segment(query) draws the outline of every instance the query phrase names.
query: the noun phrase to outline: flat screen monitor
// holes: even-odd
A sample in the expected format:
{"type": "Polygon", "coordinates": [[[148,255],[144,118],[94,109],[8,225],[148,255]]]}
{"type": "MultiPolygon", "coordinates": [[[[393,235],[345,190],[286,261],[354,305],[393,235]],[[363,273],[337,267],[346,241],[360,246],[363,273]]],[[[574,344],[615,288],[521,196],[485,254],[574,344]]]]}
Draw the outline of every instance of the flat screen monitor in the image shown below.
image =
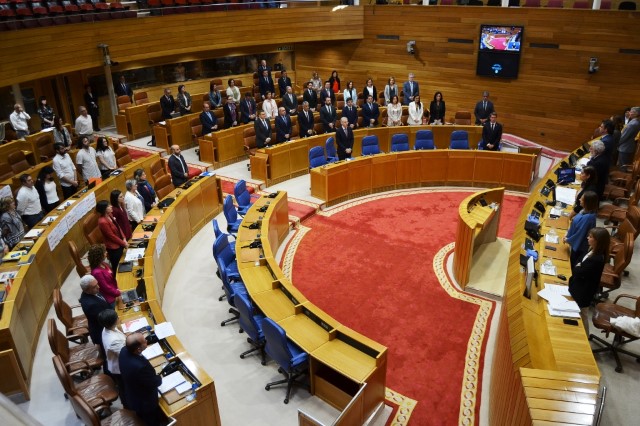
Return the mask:
{"type": "Polygon", "coordinates": [[[480,28],[480,36],[479,51],[485,51],[514,53],[519,54],[521,50],[524,27],[520,26],[498,25],[492,25],[482,24],[480,28]]]}

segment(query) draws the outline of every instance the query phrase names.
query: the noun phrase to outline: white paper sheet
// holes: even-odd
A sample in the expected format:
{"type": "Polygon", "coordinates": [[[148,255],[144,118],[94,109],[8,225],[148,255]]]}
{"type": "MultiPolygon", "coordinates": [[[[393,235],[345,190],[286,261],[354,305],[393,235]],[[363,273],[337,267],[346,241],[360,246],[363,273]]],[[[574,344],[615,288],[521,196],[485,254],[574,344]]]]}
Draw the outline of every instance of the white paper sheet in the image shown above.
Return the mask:
{"type": "Polygon", "coordinates": [[[148,321],[145,317],[141,317],[136,319],[124,322],[121,326],[124,333],[130,333],[138,330],[149,325],[148,321]]]}
{"type": "Polygon", "coordinates": [[[125,258],[125,262],[133,261],[144,257],[145,255],[145,248],[130,248],[126,250],[125,258]]]}
{"type": "Polygon", "coordinates": [[[160,339],[175,335],[175,332],[171,323],[169,322],[166,322],[158,324],[154,327],[154,331],[157,337],[160,339]]]}
{"type": "Polygon", "coordinates": [[[556,186],[556,201],[559,201],[568,205],[572,205],[575,203],[575,199],[577,192],[575,189],[560,186],[556,186]]]}
{"type": "Polygon", "coordinates": [[[150,359],[163,355],[164,353],[159,343],[156,343],[152,345],[147,347],[142,353],[142,355],[146,357],[144,358],[150,359]]]}
{"type": "Polygon", "coordinates": [[[167,376],[162,377],[162,384],[158,388],[159,392],[164,394],[179,385],[185,382],[186,380],[180,371],[177,371],[167,376]]]}

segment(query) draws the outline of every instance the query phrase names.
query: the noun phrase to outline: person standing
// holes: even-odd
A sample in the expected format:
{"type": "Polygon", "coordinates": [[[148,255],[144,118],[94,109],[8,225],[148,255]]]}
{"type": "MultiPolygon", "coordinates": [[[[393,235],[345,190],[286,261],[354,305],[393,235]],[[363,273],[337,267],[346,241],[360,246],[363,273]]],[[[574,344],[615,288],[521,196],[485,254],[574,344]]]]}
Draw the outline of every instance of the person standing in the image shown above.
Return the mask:
{"type": "Polygon", "coordinates": [[[125,203],[124,202],[124,194],[120,190],[116,189],[111,192],[110,197],[110,203],[112,207],[112,215],[116,223],[120,228],[122,230],[125,237],[125,241],[128,241],[132,235],[131,226],[128,220],[125,203]]]}
{"type": "Polygon", "coordinates": [[[404,82],[403,87],[403,94],[404,92],[402,103],[404,105],[408,105],[414,101],[414,97],[420,93],[419,86],[418,82],[414,81],[414,73],[410,73],[408,76],[408,81],[404,82]]]}
{"type": "Polygon", "coordinates": [[[622,130],[620,139],[618,145],[618,162],[617,164],[619,167],[632,164],[634,155],[636,148],[636,137],[640,129],[640,107],[632,107],[629,112],[629,121],[622,130]]]}
{"type": "Polygon", "coordinates": [[[278,84],[279,88],[280,98],[283,98],[287,91],[287,88],[292,86],[292,84],[291,80],[287,75],[287,71],[283,70],[281,74],[281,76],[278,80],[278,84]]]}
{"type": "Polygon", "coordinates": [[[255,139],[257,148],[263,148],[271,144],[272,138],[271,125],[269,120],[265,111],[264,110],[260,112],[259,117],[254,123],[255,139]]]}
{"type": "Polygon", "coordinates": [[[375,101],[373,96],[369,94],[366,99],[367,99],[366,103],[362,106],[363,126],[366,127],[375,127],[378,125],[378,121],[380,114],[378,105],[375,101]]]}
{"type": "Polygon", "coordinates": [[[337,114],[336,110],[332,105],[331,98],[327,96],[325,99],[325,103],[320,111],[320,117],[323,125],[324,133],[331,133],[335,132],[335,123],[337,114]]]}
{"type": "Polygon", "coordinates": [[[118,361],[121,375],[126,390],[125,397],[129,406],[144,423],[149,426],[158,426],[162,417],[159,406],[158,397],[158,388],[162,383],[162,377],[156,373],[153,367],[150,363],[141,353],[147,348],[147,341],[141,333],[137,332],[127,336],[125,346],[120,352],[118,361]]]}
{"type": "Polygon", "coordinates": [[[276,101],[272,98],[273,94],[268,90],[265,95],[265,98],[262,104],[262,109],[266,114],[268,119],[273,119],[277,116],[278,108],[276,101]]]}
{"type": "Polygon", "coordinates": [[[441,92],[437,91],[434,95],[434,97],[430,104],[429,109],[430,113],[429,124],[436,124],[440,125],[445,123],[446,106],[441,92]]]}
{"type": "Polygon", "coordinates": [[[75,166],[68,153],[66,147],[62,144],[56,143],[54,146],[56,153],[56,155],[53,160],[53,168],[57,175],[61,183],[63,194],[65,200],[75,193],[78,188],[78,184],[75,166]]]}
{"type": "Polygon", "coordinates": [[[45,96],[40,96],[39,102],[38,113],[41,119],[41,129],[51,128],[54,124],[54,112],[52,108],[47,104],[47,100],[45,96]]]}
{"type": "Polygon", "coordinates": [[[503,125],[497,122],[497,112],[492,112],[489,117],[489,121],[484,123],[482,134],[484,145],[484,150],[499,151],[500,145],[502,134],[503,125]]]}
{"type": "Polygon", "coordinates": [[[89,334],[93,343],[97,345],[102,345],[102,330],[103,328],[98,319],[99,314],[106,309],[110,309],[109,305],[99,291],[99,286],[97,280],[92,275],[88,274],[80,278],[80,285],[82,292],[79,301],[83,311],[87,319],[89,334]]]}
{"type": "Polygon", "coordinates": [[[116,271],[121,257],[125,249],[129,246],[124,232],[119,225],[113,215],[113,207],[105,200],[100,200],[96,205],[96,212],[99,216],[98,221],[98,226],[101,232],[106,249],[113,271],[116,271]]]}
{"type": "Polygon", "coordinates": [[[53,134],[54,136],[54,144],[62,144],[66,148],[70,148],[72,143],[72,139],[70,134],[68,130],[65,125],[63,117],[55,117],[53,134]]]}
{"type": "Polygon", "coordinates": [[[40,197],[40,201],[43,212],[46,214],[53,210],[60,202],[57,189],[57,185],[53,176],[55,172],[51,166],[44,166],[39,173],[35,183],[35,187],[40,197]]]}
{"type": "Polygon", "coordinates": [[[608,182],[608,178],[610,165],[609,160],[604,154],[605,148],[604,143],[600,140],[595,140],[590,147],[590,153],[591,157],[586,166],[591,166],[595,169],[597,177],[597,193],[599,198],[602,199],[605,187],[608,182]]]}
{"type": "Polygon", "coordinates": [[[280,107],[278,111],[278,115],[275,120],[276,136],[276,143],[286,142],[290,140],[292,136],[292,123],[291,118],[287,115],[287,111],[284,107],[280,107]]]}
{"type": "Polygon", "coordinates": [[[92,88],[88,83],[85,87],[84,101],[89,114],[92,118],[93,128],[94,131],[100,131],[99,124],[99,109],[98,98],[92,92],[92,88]]]}
{"type": "Polygon", "coordinates": [[[237,126],[238,124],[238,112],[234,100],[233,96],[227,96],[227,103],[223,106],[224,118],[224,125],[225,129],[237,126]]]}
{"type": "Polygon", "coordinates": [[[173,185],[177,187],[183,184],[188,180],[189,172],[188,166],[183,156],[182,156],[180,147],[177,145],[173,145],[170,147],[171,155],[168,161],[170,172],[171,170],[172,181],[173,185]]]}
{"type": "Polygon", "coordinates": [[[352,128],[349,125],[348,119],[346,117],[342,117],[340,121],[340,128],[336,132],[336,136],[337,152],[339,160],[344,160],[351,157],[354,141],[354,136],[352,128]]]}
{"type": "Polygon", "coordinates": [[[484,91],[482,95],[483,96],[482,100],[478,101],[476,105],[474,110],[475,120],[476,125],[484,124],[490,116],[491,113],[494,112],[494,107],[493,103],[489,99],[489,91],[484,91]]]}
{"type": "Polygon", "coordinates": [[[409,115],[407,121],[407,125],[422,125],[424,120],[424,106],[420,99],[420,95],[415,95],[414,100],[409,105],[408,111],[409,115]]]}
{"type": "Polygon", "coordinates": [[[298,114],[298,102],[297,97],[293,90],[291,86],[286,87],[286,92],[282,98],[282,105],[286,108],[287,112],[290,116],[294,116],[298,114]]]}
{"type": "Polygon", "coordinates": [[[113,171],[117,169],[117,161],[114,153],[112,149],[108,144],[106,137],[98,137],[96,144],[96,163],[97,163],[103,180],[107,179],[113,171]]]}
{"type": "Polygon", "coordinates": [[[241,119],[244,124],[255,121],[257,114],[257,106],[255,101],[252,96],[251,92],[246,92],[244,100],[240,104],[241,119]]]}
{"type": "Polygon", "coordinates": [[[572,269],[584,256],[588,252],[587,235],[590,230],[596,226],[596,216],[598,205],[598,197],[596,193],[592,191],[585,191],[580,200],[582,208],[573,218],[568,231],[563,241],[571,247],[570,262],[572,269]]]}
{"type": "Polygon", "coordinates": [[[162,119],[167,120],[172,118],[172,114],[175,110],[175,101],[171,93],[171,89],[165,87],[164,91],[164,95],[160,99],[160,104],[162,112],[162,119]]]}
{"type": "MultiPolygon", "coordinates": [[[[99,291],[103,296],[108,304],[113,308],[115,307],[116,300],[121,297],[121,293],[116,282],[115,275],[116,267],[112,268],[106,263],[107,257],[107,252],[104,244],[96,244],[89,247],[88,254],[87,255],[92,276],[97,280],[99,287],[99,291]]],[[[100,202],[107,204],[104,200],[100,202]]]]}
{"type": "Polygon", "coordinates": [[[391,100],[392,100],[393,96],[397,96],[399,93],[398,87],[395,81],[395,77],[390,77],[388,81],[388,84],[386,85],[384,90],[385,104],[386,105],[390,104],[391,100]]]}
{"type": "Polygon", "coordinates": [[[93,122],[91,116],[89,116],[86,107],[80,105],[79,109],[80,115],[76,118],[75,125],[75,132],[81,140],[86,137],[90,141],[93,137],[93,122]]]}
{"type": "Polygon", "coordinates": [[[342,113],[342,117],[348,118],[349,128],[354,129],[358,127],[358,116],[357,107],[355,106],[352,98],[347,99],[347,105],[343,108],[342,113]]]}
{"type": "Polygon", "coordinates": [[[309,137],[314,135],[314,118],[313,111],[309,108],[309,104],[307,101],[303,101],[303,107],[302,112],[298,115],[299,137],[309,137]]]}
{"type": "Polygon", "coordinates": [[[139,194],[143,197],[144,201],[145,211],[148,212],[157,205],[158,199],[156,193],[151,185],[147,179],[146,172],[141,168],[135,170],[134,177],[137,182],[137,189],[139,194]]]}
{"type": "Polygon", "coordinates": [[[86,183],[87,183],[92,179],[101,179],[102,175],[98,166],[96,158],[96,150],[89,145],[89,140],[86,136],[82,136],[78,145],[78,151],[76,155],[76,163],[79,168],[86,183]]]}
{"type": "Polygon", "coordinates": [[[16,133],[17,139],[22,139],[29,135],[28,121],[31,118],[29,114],[25,112],[20,104],[14,104],[14,112],[10,114],[10,121],[16,133]]]}
{"type": "Polygon", "coordinates": [[[307,88],[303,94],[303,102],[307,102],[312,112],[314,112],[318,105],[318,96],[317,92],[314,88],[312,82],[307,82],[307,88]]]}
{"type": "Polygon", "coordinates": [[[126,392],[120,371],[119,362],[119,355],[126,342],[126,335],[121,331],[117,327],[119,320],[118,316],[115,310],[111,309],[106,309],[98,315],[98,319],[103,328],[102,335],[102,345],[106,355],[106,361],[108,369],[118,388],[121,401],[125,409],[129,408],[125,398],[126,392]]]}
{"type": "Polygon", "coordinates": [[[222,105],[222,97],[220,91],[216,86],[213,80],[210,84],[210,90],[208,96],[209,101],[211,110],[212,109],[214,109],[222,105]]]}
{"type": "Polygon", "coordinates": [[[267,92],[275,93],[275,89],[273,80],[266,70],[264,70],[259,80],[259,85],[258,83],[260,94],[265,100],[267,92]]]}
{"type": "Polygon", "coordinates": [[[25,225],[30,229],[37,224],[44,216],[38,192],[34,186],[33,178],[27,174],[21,174],[20,179],[22,185],[16,196],[16,209],[20,215],[25,225]]]}
{"type": "Polygon", "coordinates": [[[319,95],[321,100],[325,100],[328,96],[331,100],[331,104],[334,108],[336,104],[336,98],[335,93],[331,87],[331,83],[327,80],[324,85],[324,88],[320,91],[320,95],[319,95]]]}
{"type": "Polygon", "coordinates": [[[12,249],[20,242],[25,234],[24,226],[19,214],[16,210],[16,204],[14,198],[9,196],[10,197],[4,197],[0,202],[0,224],[1,236],[9,248],[12,249]]]}
{"type": "Polygon", "coordinates": [[[202,128],[202,136],[206,135],[211,133],[218,128],[217,123],[217,118],[211,112],[210,104],[206,101],[203,106],[203,110],[200,114],[200,120],[202,128]]]}
{"type": "Polygon", "coordinates": [[[178,102],[180,115],[183,116],[192,113],[192,102],[190,94],[186,90],[185,85],[178,85],[178,102]]]}
{"type": "Polygon", "coordinates": [[[117,96],[128,96],[131,100],[133,96],[133,91],[131,87],[131,86],[126,83],[124,75],[119,76],[119,83],[115,84],[114,86],[114,90],[117,96]]]}
{"type": "Polygon", "coordinates": [[[136,226],[142,222],[145,216],[144,201],[142,197],[137,190],[137,183],[135,179],[130,179],[125,182],[125,186],[127,191],[124,198],[125,207],[132,231],[135,230],[136,226]]]}

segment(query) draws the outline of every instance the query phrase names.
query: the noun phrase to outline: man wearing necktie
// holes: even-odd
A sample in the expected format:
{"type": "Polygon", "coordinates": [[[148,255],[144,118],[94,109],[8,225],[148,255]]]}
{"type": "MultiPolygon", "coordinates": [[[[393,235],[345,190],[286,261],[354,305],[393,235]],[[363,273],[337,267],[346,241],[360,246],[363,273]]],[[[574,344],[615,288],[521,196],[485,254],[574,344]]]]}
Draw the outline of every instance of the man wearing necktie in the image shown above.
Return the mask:
{"type": "Polygon", "coordinates": [[[217,123],[217,119],[210,109],[210,104],[206,101],[203,106],[203,111],[200,115],[200,120],[202,127],[202,136],[209,134],[218,129],[217,123]]]}
{"type": "Polygon", "coordinates": [[[499,150],[502,133],[502,124],[497,122],[497,113],[493,111],[490,115],[489,120],[484,123],[483,129],[482,136],[484,144],[484,150],[490,150],[495,151],[499,150]]]}
{"type": "Polygon", "coordinates": [[[326,96],[325,101],[325,105],[321,108],[320,113],[320,117],[323,125],[324,133],[333,133],[335,130],[336,113],[336,109],[332,105],[331,98],[326,96]]]}
{"type": "Polygon", "coordinates": [[[307,137],[315,135],[314,128],[314,113],[310,110],[308,101],[303,101],[303,108],[302,112],[298,116],[299,137],[307,137]]]}
{"type": "Polygon", "coordinates": [[[160,104],[162,112],[162,119],[165,120],[173,118],[171,114],[175,111],[175,101],[173,97],[169,88],[164,88],[164,95],[160,99],[160,104]]]}
{"type": "Polygon", "coordinates": [[[237,117],[237,113],[235,104],[233,96],[227,96],[227,103],[223,106],[224,118],[224,128],[227,129],[238,125],[237,117]]]}
{"type": "Polygon", "coordinates": [[[271,131],[271,126],[268,118],[266,112],[260,110],[259,118],[255,120],[254,124],[255,138],[256,146],[259,148],[263,148],[266,146],[270,145],[272,132],[271,131]]]}
{"type": "Polygon", "coordinates": [[[185,183],[188,179],[188,166],[184,158],[181,154],[181,148],[177,145],[172,145],[170,148],[172,154],[169,158],[168,162],[171,173],[173,185],[177,187],[185,183]]]}
{"type": "Polygon", "coordinates": [[[80,280],[80,285],[82,292],[79,301],[83,311],[87,319],[89,332],[91,339],[93,343],[101,346],[102,340],[102,332],[103,328],[98,319],[98,315],[104,310],[111,309],[111,306],[107,303],[105,299],[99,292],[99,286],[97,280],[91,275],[86,274],[80,280]]]}
{"type": "Polygon", "coordinates": [[[362,110],[363,122],[363,126],[368,127],[373,127],[377,126],[380,113],[378,105],[374,102],[372,94],[367,97],[367,102],[363,106],[362,110]]]}
{"type": "Polygon", "coordinates": [[[124,75],[119,76],[119,83],[115,84],[114,86],[115,92],[117,96],[129,96],[129,98],[132,98],[133,94],[132,88],[127,84],[126,83],[124,75]]]}
{"type": "Polygon", "coordinates": [[[358,118],[357,107],[353,103],[353,99],[349,98],[347,101],[347,105],[343,108],[342,113],[342,117],[347,118],[349,127],[352,129],[358,128],[358,118]]]}
{"type": "Polygon", "coordinates": [[[276,134],[276,143],[280,143],[290,141],[292,134],[292,127],[291,118],[287,114],[287,110],[283,107],[278,108],[278,115],[275,120],[276,134]]]}
{"type": "Polygon", "coordinates": [[[283,70],[281,74],[281,76],[278,80],[279,89],[280,97],[283,98],[287,92],[287,88],[291,86],[292,84],[291,80],[287,75],[287,71],[283,70]]]}
{"type": "Polygon", "coordinates": [[[257,113],[257,106],[255,101],[251,93],[245,93],[245,98],[240,104],[240,109],[242,122],[245,124],[252,122],[256,119],[257,113]]]}
{"type": "Polygon", "coordinates": [[[259,82],[259,86],[260,92],[264,100],[265,97],[267,92],[275,93],[275,89],[273,80],[269,75],[267,70],[264,70],[261,77],[259,82]]]}
{"type": "Polygon", "coordinates": [[[494,107],[493,103],[489,99],[489,92],[484,90],[482,99],[477,103],[474,110],[475,120],[475,125],[481,125],[485,123],[489,117],[492,112],[494,112],[494,107]]]}
{"type": "Polygon", "coordinates": [[[412,72],[408,76],[408,81],[403,83],[403,93],[404,93],[402,101],[402,105],[408,105],[414,101],[414,97],[419,94],[419,86],[418,82],[414,81],[415,76],[412,72]]]}
{"type": "Polygon", "coordinates": [[[313,88],[313,84],[311,81],[307,83],[307,89],[304,91],[303,96],[303,101],[309,102],[308,103],[311,110],[311,111],[315,111],[318,104],[318,100],[317,93],[313,88]]]}
{"type": "Polygon", "coordinates": [[[282,104],[286,109],[289,115],[293,116],[298,114],[298,103],[297,96],[294,94],[291,86],[286,87],[286,92],[282,100],[282,104]]]}
{"type": "Polygon", "coordinates": [[[340,121],[340,127],[337,129],[336,134],[337,152],[339,160],[343,160],[347,158],[351,158],[352,151],[354,142],[354,136],[352,128],[349,125],[348,119],[346,117],[342,117],[340,121]]]}

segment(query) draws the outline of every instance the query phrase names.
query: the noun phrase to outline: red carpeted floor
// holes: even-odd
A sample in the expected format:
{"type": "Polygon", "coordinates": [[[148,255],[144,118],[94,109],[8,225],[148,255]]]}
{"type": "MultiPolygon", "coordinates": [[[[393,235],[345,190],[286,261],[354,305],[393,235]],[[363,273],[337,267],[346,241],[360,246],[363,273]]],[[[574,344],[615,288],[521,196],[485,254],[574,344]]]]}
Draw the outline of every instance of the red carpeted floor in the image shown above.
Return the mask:
{"type": "MultiPolygon", "coordinates": [[[[468,341],[478,310],[478,305],[450,297],[439,284],[432,265],[435,254],[444,246],[455,240],[458,204],[471,192],[465,191],[447,192],[421,192],[377,199],[340,210],[328,217],[321,213],[313,216],[302,224],[311,229],[302,239],[293,258],[292,280],[307,298],[344,324],[388,347],[387,387],[419,402],[409,422],[415,425],[455,425],[459,420],[461,389],[468,341]]],[[[499,236],[510,239],[517,216],[527,198],[507,195],[503,208],[499,236]]],[[[477,399],[475,410],[477,419],[480,403],[477,399]]],[[[476,385],[481,389],[480,373],[476,385]]]]}

